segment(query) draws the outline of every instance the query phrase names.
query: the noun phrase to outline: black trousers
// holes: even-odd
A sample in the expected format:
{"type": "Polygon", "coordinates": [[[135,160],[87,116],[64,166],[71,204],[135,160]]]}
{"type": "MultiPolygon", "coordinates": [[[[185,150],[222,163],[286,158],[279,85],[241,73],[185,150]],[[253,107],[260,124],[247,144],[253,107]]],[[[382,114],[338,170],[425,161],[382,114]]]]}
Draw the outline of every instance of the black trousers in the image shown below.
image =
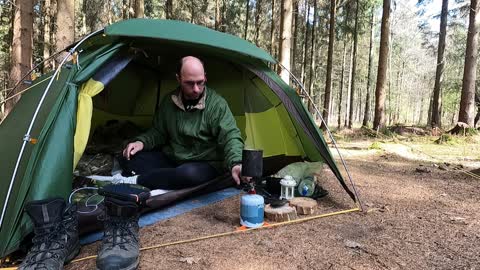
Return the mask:
{"type": "Polygon", "coordinates": [[[133,156],[128,160],[122,156],[118,159],[123,171],[123,176],[139,175],[137,179],[137,184],[144,186],[150,189],[165,189],[169,190],[186,188],[198,185],[208,181],[220,175],[216,169],[207,162],[203,161],[193,162],[177,163],[169,159],[165,154],[160,151],[140,151],[133,156]]]}

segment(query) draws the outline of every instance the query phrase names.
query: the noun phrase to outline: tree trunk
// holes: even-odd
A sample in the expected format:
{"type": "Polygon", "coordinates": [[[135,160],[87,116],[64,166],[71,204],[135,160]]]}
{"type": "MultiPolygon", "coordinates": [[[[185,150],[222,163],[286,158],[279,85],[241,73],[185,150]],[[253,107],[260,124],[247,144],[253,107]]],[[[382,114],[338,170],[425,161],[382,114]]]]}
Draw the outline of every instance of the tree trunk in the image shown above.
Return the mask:
{"type": "Polygon", "coordinates": [[[280,34],[281,38],[280,43],[280,63],[285,68],[281,69],[280,76],[288,85],[290,81],[290,76],[289,72],[290,68],[290,63],[291,41],[292,19],[292,0],[282,0],[281,5],[281,24],[280,34]]]}
{"type": "Polygon", "coordinates": [[[135,0],[134,14],[135,18],[143,18],[145,17],[144,12],[144,0],[135,0]]]}
{"type": "Polygon", "coordinates": [[[250,0],[246,0],[246,13],[245,24],[244,35],[244,39],[247,40],[248,34],[248,28],[249,16],[250,6],[249,4],[250,0]]]}
{"type": "MultiPolygon", "coordinates": [[[[56,39],[56,46],[57,50],[63,50],[74,42],[75,34],[75,29],[74,6],[74,0],[57,0],[57,18],[56,26],[57,24],[56,39]]],[[[61,62],[67,53],[68,52],[64,52],[59,54],[57,58],[57,62],[61,62]]]]}
{"type": "Polygon", "coordinates": [[[191,14],[190,23],[194,23],[195,11],[196,6],[194,2],[195,1],[190,1],[190,12],[191,14]]]}
{"type": "Polygon", "coordinates": [[[375,97],[375,110],[373,127],[374,129],[383,128],[385,125],[385,93],[387,70],[387,64],[389,52],[389,45],[390,23],[390,0],[383,0],[383,11],[381,29],[381,35],[379,55],[379,61],[377,75],[377,79],[375,97]]]}
{"type": "Polygon", "coordinates": [[[330,98],[331,94],[332,82],[333,58],[334,47],[335,39],[335,27],[336,5],[336,0],[330,0],[330,9],[329,32],[329,43],[328,47],[327,66],[327,72],[326,79],[325,92],[323,108],[323,115],[324,125],[328,126],[329,116],[330,98]]]}
{"type": "MultiPolygon", "coordinates": [[[[122,18],[125,20],[129,18],[129,0],[123,0],[122,3],[122,18]]],[[[167,5],[169,1],[170,0],[167,0],[167,5]]]]}
{"type": "Polygon", "coordinates": [[[271,21],[270,38],[270,54],[273,56],[275,40],[274,30],[275,28],[275,15],[274,17],[275,11],[275,0],[272,0],[271,3],[272,16],[271,21]]]}
{"type": "Polygon", "coordinates": [[[221,23],[221,17],[220,6],[219,1],[221,0],[215,0],[215,22],[214,29],[218,31],[221,23]]]}
{"type": "MultiPolygon", "coordinates": [[[[51,35],[51,1],[49,0],[44,0],[44,3],[42,7],[42,13],[44,14],[43,21],[44,19],[43,28],[43,59],[46,59],[50,57],[51,43],[50,37],[51,35]]],[[[44,64],[42,68],[43,73],[46,73],[49,69],[48,63],[44,63],[44,64]]]]}
{"type": "Polygon", "coordinates": [[[305,0],[305,11],[306,9],[305,18],[305,33],[303,53],[302,60],[301,79],[302,84],[306,85],[305,84],[307,61],[308,38],[309,28],[309,21],[308,19],[310,11],[310,5],[309,5],[307,0],[305,0]]]}
{"type": "Polygon", "coordinates": [[[294,14],[295,12],[294,20],[293,39],[291,59],[291,72],[296,75],[298,75],[294,72],[296,71],[296,58],[298,42],[298,38],[299,20],[299,1],[301,0],[294,0],[294,14]]]}
{"type": "Polygon", "coordinates": [[[341,76],[339,94],[338,109],[338,113],[337,126],[339,130],[341,127],[341,114],[343,94],[344,78],[345,78],[344,73],[345,69],[346,55],[347,50],[345,41],[344,40],[343,47],[343,56],[342,63],[341,76]]]}
{"type": "Polygon", "coordinates": [[[437,127],[441,128],[441,86],[443,78],[444,66],[444,55],[446,40],[447,14],[448,16],[448,0],[443,0],[442,3],[440,30],[439,40],[438,47],[437,62],[435,80],[434,88],[433,93],[433,101],[432,114],[431,118],[432,122],[430,124],[432,128],[437,127]]]}
{"type": "MultiPolygon", "coordinates": [[[[34,0],[16,0],[14,6],[13,37],[11,56],[11,67],[9,79],[10,83],[9,87],[12,87],[19,82],[24,75],[29,72],[32,66],[33,42],[33,12],[34,0]]],[[[5,107],[5,113],[4,118],[10,112],[20,97],[18,96],[6,102],[5,107]]],[[[15,90],[10,93],[10,96],[15,95],[26,87],[21,83],[15,90]]]]}
{"type": "Polygon", "coordinates": [[[173,0],[166,0],[165,5],[165,15],[167,20],[169,19],[173,19],[173,0]]]}
{"type": "MultiPolygon", "coordinates": [[[[312,99],[315,100],[314,94],[313,83],[315,75],[315,39],[316,35],[315,34],[317,18],[316,14],[317,12],[317,0],[313,0],[314,4],[313,11],[313,20],[311,32],[310,60],[309,85],[308,90],[309,88],[309,94],[312,99]]],[[[308,105],[309,111],[313,114],[314,114],[314,110],[313,105],[309,99],[308,105]]]]}
{"type": "Polygon", "coordinates": [[[355,88],[356,66],[357,55],[358,39],[358,21],[359,1],[357,0],[355,6],[356,6],[355,15],[354,37],[353,59],[352,66],[352,74],[350,92],[351,90],[350,97],[350,108],[348,118],[348,128],[351,129],[352,127],[353,122],[354,102],[355,88]]]}
{"type": "Polygon", "coordinates": [[[255,19],[255,26],[254,41],[257,46],[259,46],[258,39],[259,39],[260,25],[260,17],[262,14],[262,0],[257,0],[256,4],[255,19]]]}
{"type": "Polygon", "coordinates": [[[350,90],[352,77],[353,57],[353,40],[351,41],[350,58],[350,62],[348,74],[348,82],[346,94],[347,94],[346,98],[345,107],[345,112],[344,127],[348,127],[348,116],[351,104],[350,105],[350,100],[351,88],[350,90]]]}
{"type": "Polygon", "coordinates": [[[458,121],[465,123],[472,127],[474,126],[474,100],[475,92],[476,70],[477,59],[479,22],[480,20],[479,15],[479,6],[478,0],[471,0],[470,8],[468,32],[466,49],[464,70],[459,115],[458,121]]]}
{"type": "Polygon", "coordinates": [[[371,80],[372,65],[373,59],[373,45],[374,29],[373,24],[374,26],[374,9],[373,6],[371,11],[370,26],[370,30],[369,51],[369,58],[367,76],[367,91],[365,104],[365,108],[363,121],[362,125],[366,127],[370,121],[370,106],[371,80]]]}

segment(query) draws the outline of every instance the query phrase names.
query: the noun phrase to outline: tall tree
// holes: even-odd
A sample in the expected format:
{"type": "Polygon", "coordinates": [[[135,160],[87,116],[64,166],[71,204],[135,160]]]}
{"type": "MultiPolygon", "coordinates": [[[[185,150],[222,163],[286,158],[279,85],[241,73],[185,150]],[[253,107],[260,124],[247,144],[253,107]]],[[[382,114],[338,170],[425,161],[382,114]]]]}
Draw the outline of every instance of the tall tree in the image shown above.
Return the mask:
{"type": "MultiPolygon", "coordinates": [[[[215,0],[215,22],[214,29],[216,30],[220,30],[220,27],[222,23],[221,21],[222,15],[221,17],[220,1],[222,0],[215,0]]],[[[166,0],[169,1],[171,2],[171,0],[166,0]]]]}
{"type": "Polygon", "coordinates": [[[250,0],[246,0],[246,15],[245,22],[244,35],[244,39],[247,40],[248,32],[248,26],[249,18],[250,6],[249,4],[250,0]]]}
{"type": "Polygon", "coordinates": [[[274,33],[275,27],[275,0],[272,0],[271,3],[271,11],[272,15],[271,20],[270,37],[270,53],[273,57],[274,53],[274,49],[275,37],[274,33]]]}
{"type": "MultiPolygon", "coordinates": [[[[44,0],[42,7],[42,13],[44,14],[43,19],[43,59],[46,59],[50,57],[51,43],[50,37],[51,35],[51,1],[49,0],[44,0]]],[[[46,62],[42,68],[44,73],[45,72],[49,69],[46,62]]]]}
{"type": "Polygon", "coordinates": [[[293,16],[292,9],[293,9],[292,0],[282,0],[281,5],[281,22],[280,37],[281,35],[280,44],[280,63],[285,68],[280,71],[280,77],[289,85],[290,76],[289,72],[290,68],[290,63],[291,41],[292,19],[292,14],[293,16]]]}
{"type": "Polygon", "coordinates": [[[135,18],[143,18],[145,16],[144,13],[144,0],[135,0],[134,13],[135,18]]]}
{"type": "Polygon", "coordinates": [[[327,66],[327,70],[324,100],[323,109],[323,116],[324,124],[328,126],[329,116],[330,98],[331,94],[332,82],[333,58],[334,47],[335,39],[335,27],[336,5],[336,0],[330,0],[330,7],[329,30],[329,43],[328,47],[327,66]]]}
{"type": "Polygon", "coordinates": [[[260,26],[260,20],[262,13],[262,0],[257,0],[256,2],[255,21],[255,26],[254,41],[257,46],[259,45],[259,40],[260,26]]]}
{"type": "Polygon", "coordinates": [[[370,106],[371,100],[370,102],[371,90],[371,82],[373,55],[373,51],[374,23],[374,7],[372,7],[370,18],[370,29],[369,50],[369,59],[368,63],[367,80],[367,84],[365,106],[364,116],[363,119],[362,126],[367,126],[370,121],[370,106]]]}
{"type": "Polygon", "coordinates": [[[299,17],[299,1],[301,0],[294,0],[293,4],[294,6],[294,13],[293,38],[292,46],[291,61],[291,69],[292,73],[297,74],[295,73],[296,69],[296,58],[298,41],[299,17]]]}
{"type": "Polygon", "coordinates": [[[461,98],[458,121],[465,123],[472,127],[474,126],[474,108],[475,110],[474,101],[475,91],[476,71],[478,47],[478,35],[480,19],[479,15],[479,6],[478,0],[471,0],[470,6],[469,21],[467,40],[465,58],[464,72],[463,77],[461,98]]]}
{"type": "Polygon", "coordinates": [[[445,63],[444,55],[446,40],[447,17],[448,13],[448,0],[443,0],[442,3],[441,17],[440,28],[440,32],[438,45],[437,62],[433,95],[432,113],[431,120],[431,127],[441,127],[441,109],[442,105],[441,100],[441,85],[442,83],[445,63]]]}
{"type": "Polygon", "coordinates": [[[355,89],[356,69],[357,54],[358,40],[358,23],[359,15],[358,17],[359,7],[359,0],[355,0],[355,20],[354,33],[353,52],[352,73],[350,92],[350,107],[348,117],[348,128],[351,129],[352,127],[353,122],[354,100],[355,89]]]}
{"type": "MultiPolygon", "coordinates": [[[[316,48],[315,50],[316,37],[315,33],[316,29],[317,19],[317,0],[313,0],[313,20],[311,34],[310,60],[309,84],[308,88],[309,94],[312,98],[314,95],[314,89],[313,89],[315,74],[315,56],[316,48]]],[[[309,98],[308,106],[309,110],[313,115],[314,108],[313,110],[313,105],[309,98]]]]}
{"type": "MultiPolygon", "coordinates": [[[[11,56],[11,67],[9,81],[10,79],[10,87],[12,87],[19,82],[24,75],[31,69],[32,65],[33,41],[33,12],[34,0],[16,0],[14,6],[13,37],[11,56]]],[[[6,102],[5,109],[5,116],[9,113],[19,98],[18,96],[6,102]]],[[[10,95],[14,95],[24,89],[24,87],[21,83],[10,95]]]]}
{"type": "Polygon", "coordinates": [[[166,19],[173,19],[173,0],[166,0],[165,5],[165,15],[166,19]]]}
{"type": "Polygon", "coordinates": [[[304,45],[302,59],[301,79],[301,82],[305,85],[306,74],[307,62],[307,55],[308,43],[309,23],[310,5],[308,4],[308,0],[305,0],[305,28],[304,41],[304,45]]]}
{"type": "Polygon", "coordinates": [[[385,125],[385,93],[387,70],[387,64],[389,52],[390,19],[390,10],[391,0],[383,0],[383,10],[381,28],[380,46],[376,88],[375,97],[375,110],[373,127],[374,129],[383,128],[385,125]]]}
{"type": "Polygon", "coordinates": [[[341,75],[339,91],[338,111],[337,120],[337,128],[340,129],[341,127],[341,118],[342,114],[341,113],[342,105],[343,93],[343,89],[345,78],[345,70],[346,54],[347,50],[346,46],[346,42],[344,40],[343,45],[343,53],[342,64],[341,75]]]}
{"type": "MultiPolygon", "coordinates": [[[[74,0],[57,0],[56,33],[56,50],[62,50],[74,42],[75,34],[75,28],[74,21],[75,23],[74,12],[74,0]]],[[[60,62],[63,58],[66,53],[65,52],[57,57],[57,61],[60,62]]]]}

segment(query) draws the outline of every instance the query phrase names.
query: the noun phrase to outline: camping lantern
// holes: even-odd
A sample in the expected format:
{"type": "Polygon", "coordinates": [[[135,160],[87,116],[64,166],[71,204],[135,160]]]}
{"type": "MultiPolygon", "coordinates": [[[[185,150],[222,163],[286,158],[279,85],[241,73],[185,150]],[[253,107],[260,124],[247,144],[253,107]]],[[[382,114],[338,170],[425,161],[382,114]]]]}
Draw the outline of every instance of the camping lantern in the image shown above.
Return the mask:
{"type": "Polygon", "coordinates": [[[286,199],[288,200],[294,198],[294,189],[296,185],[296,182],[291,175],[287,175],[280,181],[281,187],[281,192],[280,199],[286,199]]]}

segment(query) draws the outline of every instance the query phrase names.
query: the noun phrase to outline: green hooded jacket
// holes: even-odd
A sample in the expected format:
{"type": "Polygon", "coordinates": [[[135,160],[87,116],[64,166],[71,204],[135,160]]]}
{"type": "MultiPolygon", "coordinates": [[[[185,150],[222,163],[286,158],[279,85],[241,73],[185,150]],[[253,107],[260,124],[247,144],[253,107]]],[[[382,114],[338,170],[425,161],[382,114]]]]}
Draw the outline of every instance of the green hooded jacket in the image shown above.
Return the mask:
{"type": "Polygon", "coordinates": [[[150,150],[157,146],[161,147],[163,152],[171,159],[179,163],[191,161],[209,161],[213,166],[219,170],[226,169],[230,170],[235,165],[241,163],[242,157],[242,150],[244,145],[241,133],[231,112],[225,99],[210,88],[205,88],[205,93],[193,110],[186,110],[181,100],[180,90],[176,89],[164,97],[153,120],[153,126],[145,133],[136,138],[144,144],[144,150],[150,150]]]}

